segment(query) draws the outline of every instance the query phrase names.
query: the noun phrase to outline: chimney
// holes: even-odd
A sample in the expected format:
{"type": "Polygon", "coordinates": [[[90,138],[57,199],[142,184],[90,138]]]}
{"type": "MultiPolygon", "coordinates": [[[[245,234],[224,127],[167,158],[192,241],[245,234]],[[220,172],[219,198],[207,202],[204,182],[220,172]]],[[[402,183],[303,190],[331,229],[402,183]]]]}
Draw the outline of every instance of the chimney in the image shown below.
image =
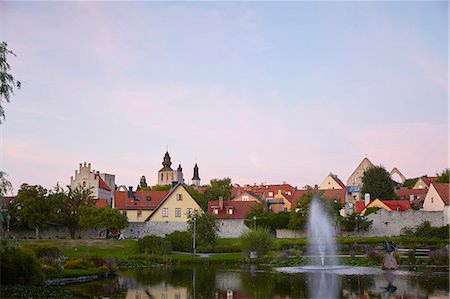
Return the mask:
{"type": "Polygon", "coordinates": [[[128,193],[128,198],[134,198],[133,191],[133,187],[131,186],[129,186],[128,193]]]}
{"type": "Polygon", "coordinates": [[[410,204],[411,202],[412,204],[414,200],[414,196],[412,193],[409,197],[410,204]]]}
{"type": "Polygon", "coordinates": [[[220,196],[219,199],[219,210],[223,210],[223,196],[220,196]]]}
{"type": "Polygon", "coordinates": [[[366,207],[370,202],[370,195],[369,193],[365,193],[364,198],[364,203],[366,207]]]}

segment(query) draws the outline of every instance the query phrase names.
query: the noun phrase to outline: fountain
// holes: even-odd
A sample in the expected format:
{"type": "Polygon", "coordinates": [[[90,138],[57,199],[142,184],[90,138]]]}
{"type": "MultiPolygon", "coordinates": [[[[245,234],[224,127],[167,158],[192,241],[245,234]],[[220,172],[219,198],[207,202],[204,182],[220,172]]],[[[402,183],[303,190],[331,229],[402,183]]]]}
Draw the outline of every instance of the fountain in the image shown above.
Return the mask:
{"type": "Polygon", "coordinates": [[[291,267],[286,267],[278,268],[277,271],[288,273],[307,273],[308,277],[309,293],[310,298],[315,298],[319,299],[326,298],[337,298],[337,294],[340,286],[340,275],[373,275],[383,272],[379,269],[367,267],[355,267],[343,265],[339,265],[337,257],[335,231],[332,221],[322,206],[321,200],[317,198],[313,198],[309,209],[308,226],[308,254],[310,262],[307,266],[291,267]]]}

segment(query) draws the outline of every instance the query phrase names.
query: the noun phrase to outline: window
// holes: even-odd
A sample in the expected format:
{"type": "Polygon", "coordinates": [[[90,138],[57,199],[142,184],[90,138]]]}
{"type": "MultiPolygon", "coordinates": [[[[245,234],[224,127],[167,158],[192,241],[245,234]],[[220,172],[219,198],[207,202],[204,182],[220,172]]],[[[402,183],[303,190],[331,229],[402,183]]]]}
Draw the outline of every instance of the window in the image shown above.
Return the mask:
{"type": "Polygon", "coordinates": [[[227,209],[227,214],[232,215],[233,213],[233,209],[227,209]]]}
{"type": "Polygon", "coordinates": [[[135,201],[139,201],[140,199],[140,197],[139,196],[135,196],[134,199],[135,201]]]}
{"type": "Polygon", "coordinates": [[[87,182],[83,181],[83,187],[86,187],[86,183],[87,182]]]}
{"type": "Polygon", "coordinates": [[[243,196],[242,199],[242,201],[248,201],[249,197],[248,199],[248,196],[243,196]]]}
{"type": "Polygon", "coordinates": [[[217,216],[218,212],[218,209],[214,208],[213,210],[213,214],[216,214],[217,216]]]}
{"type": "Polygon", "coordinates": [[[287,191],[286,194],[290,196],[291,195],[291,191],[287,191]]]}
{"type": "Polygon", "coordinates": [[[161,181],[163,181],[163,173],[161,173],[161,181]]]}
{"type": "Polygon", "coordinates": [[[122,210],[122,213],[123,215],[127,215],[127,211],[126,210],[122,210]]]}
{"type": "Polygon", "coordinates": [[[181,208],[175,208],[175,217],[181,217],[181,208]]]}
{"type": "Polygon", "coordinates": [[[192,208],[187,208],[187,215],[191,215],[192,213],[192,208]]]}
{"type": "Polygon", "coordinates": [[[176,194],[176,200],[178,201],[182,200],[182,194],[176,194]]]}
{"type": "Polygon", "coordinates": [[[434,200],[432,196],[431,199],[431,203],[434,203],[434,200]]]}
{"type": "Polygon", "coordinates": [[[163,208],[162,211],[162,216],[164,217],[168,217],[168,208],[163,208]]]}
{"type": "Polygon", "coordinates": [[[151,201],[151,196],[146,196],[146,200],[149,201],[151,201]]]}
{"type": "Polygon", "coordinates": [[[137,211],[137,215],[138,219],[140,217],[142,217],[142,211],[140,210],[137,211]]]}
{"type": "Polygon", "coordinates": [[[271,197],[273,197],[274,193],[273,195],[273,192],[268,192],[268,196],[271,197]]]}

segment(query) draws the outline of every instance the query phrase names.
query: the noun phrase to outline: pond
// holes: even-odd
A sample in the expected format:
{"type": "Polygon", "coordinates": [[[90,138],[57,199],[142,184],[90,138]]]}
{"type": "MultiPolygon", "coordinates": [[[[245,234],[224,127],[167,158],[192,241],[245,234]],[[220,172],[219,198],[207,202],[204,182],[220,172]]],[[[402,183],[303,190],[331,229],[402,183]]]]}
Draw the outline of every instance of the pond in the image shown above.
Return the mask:
{"type": "Polygon", "coordinates": [[[77,291],[94,296],[116,298],[145,298],[168,299],[199,298],[217,298],[221,299],[244,298],[323,298],[323,294],[320,290],[333,287],[336,291],[330,298],[428,298],[439,299],[448,298],[449,290],[448,272],[432,270],[416,272],[408,271],[383,271],[377,274],[367,275],[346,275],[330,273],[281,273],[274,269],[257,266],[242,266],[236,267],[219,265],[195,266],[163,266],[120,272],[118,276],[103,280],[74,285],[66,286],[77,291]]]}

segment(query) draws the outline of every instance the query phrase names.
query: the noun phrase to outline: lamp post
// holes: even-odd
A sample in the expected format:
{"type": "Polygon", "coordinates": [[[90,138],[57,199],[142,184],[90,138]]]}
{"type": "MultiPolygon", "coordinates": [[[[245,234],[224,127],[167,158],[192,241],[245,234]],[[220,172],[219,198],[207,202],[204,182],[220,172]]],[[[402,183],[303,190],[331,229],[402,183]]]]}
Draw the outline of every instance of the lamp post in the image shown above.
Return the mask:
{"type": "Polygon", "coordinates": [[[254,224],[254,229],[256,229],[256,215],[253,216],[254,224]]]}
{"type": "Polygon", "coordinates": [[[193,219],[194,223],[193,236],[193,254],[196,255],[196,220],[197,220],[195,216],[193,219]]]}

